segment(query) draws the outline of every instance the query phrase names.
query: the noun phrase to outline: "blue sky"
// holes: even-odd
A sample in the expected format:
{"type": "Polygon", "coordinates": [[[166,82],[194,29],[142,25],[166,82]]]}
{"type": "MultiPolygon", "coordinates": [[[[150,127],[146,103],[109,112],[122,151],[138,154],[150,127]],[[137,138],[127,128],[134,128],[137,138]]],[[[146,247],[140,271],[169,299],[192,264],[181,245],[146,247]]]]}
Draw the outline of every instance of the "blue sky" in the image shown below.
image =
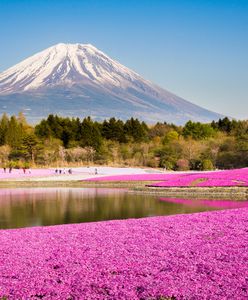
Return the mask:
{"type": "Polygon", "coordinates": [[[205,1],[197,0],[193,1],[161,0],[57,0],[0,0],[0,72],[29,56],[59,42],[82,43],[91,43],[113,58],[164,88],[192,102],[217,112],[243,119],[248,117],[248,95],[247,91],[248,77],[248,0],[213,0],[205,1]]]}

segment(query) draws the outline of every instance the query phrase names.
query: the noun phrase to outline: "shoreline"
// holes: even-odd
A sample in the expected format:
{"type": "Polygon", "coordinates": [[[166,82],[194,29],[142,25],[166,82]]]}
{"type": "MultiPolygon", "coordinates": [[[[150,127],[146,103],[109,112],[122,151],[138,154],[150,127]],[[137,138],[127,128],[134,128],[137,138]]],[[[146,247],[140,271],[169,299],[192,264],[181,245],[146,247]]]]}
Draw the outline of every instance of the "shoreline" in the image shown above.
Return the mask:
{"type": "Polygon", "coordinates": [[[152,194],[157,195],[177,197],[182,197],[201,198],[205,197],[209,199],[214,198],[218,198],[222,199],[227,197],[231,200],[248,200],[248,187],[168,187],[164,188],[160,187],[159,188],[153,187],[147,187],[146,185],[152,182],[141,182],[137,181],[121,182],[106,182],[100,181],[96,182],[84,181],[73,180],[53,181],[45,180],[47,181],[38,180],[34,180],[30,179],[21,181],[17,180],[12,181],[8,180],[4,180],[0,181],[0,188],[30,188],[47,187],[90,188],[114,188],[127,189],[128,192],[135,193],[152,194]]]}
{"type": "Polygon", "coordinates": [[[9,188],[28,187],[33,188],[37,187],[100,188],[114,188],[125,189],[131,193],[135,193],[150,194],[168,197],[205,198],[209,199],[213,198],[218,199],[228,198],[238,200],[248,200],[248,184],[247,179],[248,173],[248,169],[241,169],[205,172],[160,172],[156,169],[145,169],[133,167],[121,168],[104,166],[92,167],[83,167],[73,168],[71,174],[67,168],[60,169],[61,173],[54,169],[32,169],[25,173],[21,170],[15,170],[10,174],[0,170],[0,188],[9,188]],[[196,185],[205,181],[203,177],[215,180],[207,185],[196,185]]]}

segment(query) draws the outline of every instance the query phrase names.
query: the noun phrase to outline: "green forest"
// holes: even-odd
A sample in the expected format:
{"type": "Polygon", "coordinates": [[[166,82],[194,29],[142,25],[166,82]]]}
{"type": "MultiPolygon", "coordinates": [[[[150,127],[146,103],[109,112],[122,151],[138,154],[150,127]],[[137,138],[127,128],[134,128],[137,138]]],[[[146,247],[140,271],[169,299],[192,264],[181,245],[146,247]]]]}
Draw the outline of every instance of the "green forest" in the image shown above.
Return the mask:
{"type": "Polygon", "coordinates": [[[248,121],[231,120],[226,117],[208,124],[189,121],[183,126],[178,126],[164,122],[151,125],[134,118],[124,121],[113,118],[99,122],[92,120],[89,116],[83,119],[62,117],[55,115],[50,115],[35,126],[29,125],[23,114],[19,112],[18,116],[10,116],[3,114],[0,120],[0,155],[1,167],[26,168],[32,167],[53,166],[105,165],[116,166],[139,166],[177,170],[203,170],[239,168],[248,166],[248,121]]]}

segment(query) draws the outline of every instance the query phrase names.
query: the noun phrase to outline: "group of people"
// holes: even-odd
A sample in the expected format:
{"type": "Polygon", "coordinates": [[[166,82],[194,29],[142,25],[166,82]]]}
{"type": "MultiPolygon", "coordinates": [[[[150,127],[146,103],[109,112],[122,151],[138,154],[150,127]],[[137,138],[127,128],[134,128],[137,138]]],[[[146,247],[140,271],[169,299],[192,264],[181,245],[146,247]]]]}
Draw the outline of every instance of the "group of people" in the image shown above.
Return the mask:
{"type": "MultiPolygon", "coordinates": [[[[22,169],[24,174],[26,174],[27,170],[29,171],[29,175],[31,173],[31,169],[28,169],[24,167],[22,169]]],[[[9,173],[12,173],[13,167],[9,167],[9,173]]],[[[5,167],[3,167],[4,174],[5,173],[7,172],[7,168],[5,167]]]]}
{"type": "MultiPolygon", "coordinates": [[[[66,174],[66,170],[65,169],[61,170],[63,169],[55,169],[55,173],[58,174],[66,174]]],[[[72,174],[72,169],[68,169],[68,174],[72,174]]]]}
{"type": "MultiPolygon", "coordinates": [[[[7,168],[5,167],[3,167],[4,173],[8,172],[7,171],[7,168]]],[[[11,173],[13,168],[11,167],[9,167],[9,173],[11,173]]]]}
{"type": "MultiPolygon", "coordinates": [[[[71,168],[66,171],[65,167],[64,169],[60,169],[56,168],[55,171],[56,174],[66,174],[68,171],[68,174],[72,174],[72,169],[71,168]]],[[[98,175],[98,170],[99,169],[95,168],[94,173],[96,175],[98,175]]]]}
{"type": "MultiPolygon", "coordinates": [[[[98,175],[98,170],[99,169],[95,168],[94,173],[96,175],[98,175]]],[[[90,168],[90,166],[87,166],[87,168],[90,168]]]]}

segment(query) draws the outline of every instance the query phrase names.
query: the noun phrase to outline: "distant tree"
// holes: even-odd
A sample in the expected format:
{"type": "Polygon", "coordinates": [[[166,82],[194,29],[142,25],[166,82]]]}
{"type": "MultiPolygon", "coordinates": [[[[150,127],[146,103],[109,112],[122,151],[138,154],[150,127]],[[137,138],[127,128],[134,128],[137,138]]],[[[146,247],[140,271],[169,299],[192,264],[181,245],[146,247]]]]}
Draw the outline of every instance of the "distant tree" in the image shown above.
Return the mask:
{"type": "Polygon", "coordinates": [[[35,128],[35,133],[38,137],[43,138],[53,137],[62,140],[64,147],[67,148],[71,145],[75,144],[75,142],[80,140],[81,138],[81,124],[79,118],[75,119],[65,118],[52,115],[49,115],[47,119],[48,120],[42,120],[35,128]]]}
{"type": "Polygon", "coordinates": [[[38,154],[38,162],[42,164],[46,163],[48,165],[53,163],[59,161],[61,155],[62,142],[61,140],[50,137],[50,138],[43,140],[42,145],[43,143],[43,151],[39,151],[38,154]]]}
{"type": "Polygon", "coordinates": [[[7,140],[6,142],[6,137],[9,125],[9,120],[8,116],[4,113],[1,118],[0,121],[0,145],[2,145],[6,144],[7,140]]]}
{"type": "Polygon", "coordinates": [[[28,124],[26,118],[23,112],[19,112],[17,118],[18,123],[25,129],[25,128],[29,128],[31,126],[29,125],[28,124]]]}
{"type": "Polygon", "coordinates": [[[31,160],[34,164],[35,159],[35,155],[37,150],[38,150],[38,141],[37,137],[33,134],[25,134],[22,139],[21,150],[23,154],[26,159],[27,160],[31,160]]]}
{"type": "Polygon", "coordinates": [[[222,118],[224,119],[220,119],[216,122],[213,121],[211,124],[212,128],[217,129],[224,132],[229,133],[231,132],[232,128],[232,121],[227,117],[222,118]]]}
{"type": "Polygon", "coordinates": [[[6,133],[6,142],[9,146],[13,148],[17,148],[20,147],[23,134],[23,130],[21,125],[18,122],[15,116],[12,116],[10,119],[8,127],[6,133]]]}
{"type": "Polygon", "coordinates": [[[52,131],[47,121],[48,120],[42,120],[39,124],[35,126],[35,134],[40,138],[47,138],[52,136],[52,131]]]}
{"type": "Polygon", "coordinates": [[[109,140],[117,141],[121,143],[126,141],[124,130],[124,125],[123,121],[119,120],[117,120],[114,118],[110,118],[108,121],[106,120],[105,119],[102,125],[101,132],[103,137],[109,140]]]}
{"type": "Polygon", "coordinates": [[[190,138],[186,140],[180,140],[181,150],[182,148],[181,157],[181,158],[186,159],[189,161],[193,160],[197,160],[200,159],[201,154],[204,149],[205,149],[205,145],[202,143],[191,138],[190,138]]]}
{"type": "Polygon", "coordinates": [[[169,143],[171,142],[179,139],[179,135],[177,131],[173,130],[170,130],[170,131],[166,133],[164,137],[162,143],[163,141],[163,144],[169,143]]]}
{"type": "Polygon", "coordinates": [[[51,114],[50,114],[47,119],[47,122],[50,129],[53,137],[61,139],[62,134],[63,130],[63,125],[62,127],[60,123],[61,119],[61,118],[56,115],[55,116],[51,114]]]}
{"type": "Polygon", "coordinates": [[[137,119],[132,118],[128,120],[127,120],[124,125],[124,130],[125,134],[131,138],[136,142],[138,142],[145,141],[147,138],[148,127],[147,126],[144,122],[140,123],[141,122],[137,119]]]}
{"type": "Polygon", "coordinates": [[[184,171],[189,170],[189,161],[186,159],[180,159],[176,162],[177,170],[180,171],[184,171]]]}
{"type": "Polygon", "coordinates": [[[237,143],[234,137],[228,137],[220,146],[216,160],[216,164],[217,168],[222,169],[232,169],[236,167],[238,167],[237,166],[239,159],[237,151],[237,143]]]}
{"type": "Polygon", "coordinates": [[[202,168],[200,168],[204,171],[209,170],[213,170],[214,168],[212,161],[209,159],[204,159],[202,162],[202,168]]]}
{"type": "Polygon", "coordinates": [[[154,156],[158,158],[159,160],[159,165],[161,168],[172,169],[176,169],[176,164],[177,160],[181,158],[182,153],[182,149],[180,144],[177,142],[172,142],[174,143],[166,144],[162,147],[154,151],[154,156]]]}
{"type": "Polygon", "coordinates": [[[154,126],[150,127],[152,128],[150,129],[148,134],[150,139],[153,139],[155,137],[164,137],[169,130],[170,130],[170,126],[165,123],[161,123],[160,122],[156,123],[154,126]]]}
{"type": "Polygon", "coordinates": [[[74,117],[71,122],[71,131],[72,131],[74,135],[73,134],[73,139],[76,141],[80,141],[81,137],[81,123],[79,118],[74,119],[74,117]]]}
{"type": "Polygon", "coordinates": [[[216,132],[210,124],[203,124],[199,122],[196,122],[188,121],[185,125],[183,129],[182,134],[185,138],[191,137],[196,140],[206,139],[215,135],[216,132]]]}
{"type": "Polygon", "coordinates": [[[72,135],[72,133],[68,128],[64,128],[61,133],[61,135],[60,139],[62,140],[63,144],[64,147],[67,148],[71,139],[72,135]]]}
{"type": "Polygon", "coordinates": [[[2,166],[5,167],[8,165],[9,157],[10,151],[11,153],[11,148],[7,145],[2,145],[4,146],[0,146],[0,158],[2,166]]]}
{"type": "Polygon", "coordinates": [[[89,147],[81,148],[83,147],[77,147],[73,148],[67,149],[65,151],[66,156],[66,160],[69,162],[86,162],[89,164],[93,162],[94,158],[94,156],[96,152],[93,148],[89,147]]]}
{"type": "Polygon", "coordinates": [[[96,150],[96,151],[100,149],[102,142],[102,137],[99,129],[96,123],[92,121],[90,117],[88,117],[84,119],[81,125],[81,138],[80,143],[81,147],[91,147],[96,150]]]}

